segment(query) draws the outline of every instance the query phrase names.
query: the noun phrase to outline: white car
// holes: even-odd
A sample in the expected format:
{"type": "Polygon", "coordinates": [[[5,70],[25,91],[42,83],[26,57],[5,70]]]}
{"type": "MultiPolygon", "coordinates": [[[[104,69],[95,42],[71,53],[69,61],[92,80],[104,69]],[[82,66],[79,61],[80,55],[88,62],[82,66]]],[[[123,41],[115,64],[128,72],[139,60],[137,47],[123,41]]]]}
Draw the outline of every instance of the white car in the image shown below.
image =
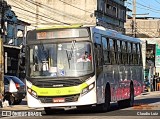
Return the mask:
{"type": "Polygon", "coordinates": [[[16,104],[20,104],[23,98],[24,99],[26,95],[25,85],[18,77],[14,76],[9,76],[5,75],[4,78],[4,89],[5,87],[4,92],[4,100],[8,100],[9,104],[11,105],[16,104]]]}

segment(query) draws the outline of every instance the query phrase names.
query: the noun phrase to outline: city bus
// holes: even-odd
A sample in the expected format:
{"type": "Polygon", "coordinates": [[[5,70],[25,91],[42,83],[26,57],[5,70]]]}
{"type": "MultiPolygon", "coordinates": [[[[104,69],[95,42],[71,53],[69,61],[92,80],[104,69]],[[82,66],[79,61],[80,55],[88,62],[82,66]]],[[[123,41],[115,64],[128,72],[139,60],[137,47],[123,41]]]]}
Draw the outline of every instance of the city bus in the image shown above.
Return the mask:
{"type": "Polygon", "coordinates": [[[100,26],[84,27],[83,26],[77,27],[71,27],[57,28],[41,29],[37,29],[28,31],[26,39],[26,75],[27,97],[27,102],[29,107],[33,107],[40,108],[44,106],[45,112],[49,114],[54,107],[77,107],[93,106],[102,111],[108,111],[110,106],[111,102],[118,102],[119,105],[133,106],[134,101],[134,97],[140,94],[143,90],[143,70],[141,50],[141,41],[136,38],[129,37],[115,31],[104,28],[100,26]]]}

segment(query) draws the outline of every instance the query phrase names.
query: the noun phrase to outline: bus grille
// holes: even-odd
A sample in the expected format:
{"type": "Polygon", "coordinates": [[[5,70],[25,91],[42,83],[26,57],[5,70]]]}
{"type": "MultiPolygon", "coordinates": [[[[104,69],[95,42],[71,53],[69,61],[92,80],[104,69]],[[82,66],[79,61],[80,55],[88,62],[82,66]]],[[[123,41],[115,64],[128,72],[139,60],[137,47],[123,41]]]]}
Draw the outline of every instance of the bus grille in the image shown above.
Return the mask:
{"type": "Polygon", "coordinates": [[[43,88],[49,88],[64,87],[77,86],[83,83],[81,80],[77,79],[72,79],[66,80],[68,79],[64,80],[52,80],[48,81],[46,80],[42,81],[38,81],[34,83],[35,86],[43,88]]]}
{"type": "Polygon", "coordinates": [[[48,97],[50,96],[46,97],[39,97],[38,99],[43,103],[54,103],[53,100],[55,98],[64,98],[65,100],[65,102],[74,102],[78,101],[79,94],[75,94],[77,95],[65,96],[61,96],[58,97],[56,96],[57,97],[53,96],[48,97]]]}

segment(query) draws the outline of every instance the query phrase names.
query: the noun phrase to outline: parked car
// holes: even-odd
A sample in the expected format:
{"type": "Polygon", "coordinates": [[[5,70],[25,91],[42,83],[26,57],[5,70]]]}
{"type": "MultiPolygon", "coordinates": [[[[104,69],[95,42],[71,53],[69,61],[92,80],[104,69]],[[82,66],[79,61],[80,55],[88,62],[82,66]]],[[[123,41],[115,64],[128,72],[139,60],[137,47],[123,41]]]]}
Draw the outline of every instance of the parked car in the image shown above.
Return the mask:
{"type": "Polygon", "coordinates": [[[4,100],[8,100],[9,104],[11,105],[16,104],[20,104],[23,98],[24,99],[26,95],[25,85],[19,78],[15,76],[11,76],[5,75],[4,78],[4,88],[5,86],[4,93],[4,100]]]}

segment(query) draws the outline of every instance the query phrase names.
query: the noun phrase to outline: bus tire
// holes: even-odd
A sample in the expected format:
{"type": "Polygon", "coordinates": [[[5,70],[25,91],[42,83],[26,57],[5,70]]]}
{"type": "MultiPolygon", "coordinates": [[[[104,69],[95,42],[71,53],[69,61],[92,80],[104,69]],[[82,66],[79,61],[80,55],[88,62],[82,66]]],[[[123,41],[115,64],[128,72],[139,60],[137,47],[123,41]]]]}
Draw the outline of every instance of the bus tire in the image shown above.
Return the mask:
{"type": "Polygon", "coordinates": [[[106,112],[109,111],[110,107],[111,95],[110,90],[110,86],[108,85],[106,85],[105,94],[105,103],[99,105],[99,106],[98,110],[102,112],[106,112]]]}
{"type": "Polygon", "coordinates": [[[134,88],[132,83],[130,86],[130,98],[128,99],[127,100],[128,107],[132,107],[134,104],[134,88]]]}

